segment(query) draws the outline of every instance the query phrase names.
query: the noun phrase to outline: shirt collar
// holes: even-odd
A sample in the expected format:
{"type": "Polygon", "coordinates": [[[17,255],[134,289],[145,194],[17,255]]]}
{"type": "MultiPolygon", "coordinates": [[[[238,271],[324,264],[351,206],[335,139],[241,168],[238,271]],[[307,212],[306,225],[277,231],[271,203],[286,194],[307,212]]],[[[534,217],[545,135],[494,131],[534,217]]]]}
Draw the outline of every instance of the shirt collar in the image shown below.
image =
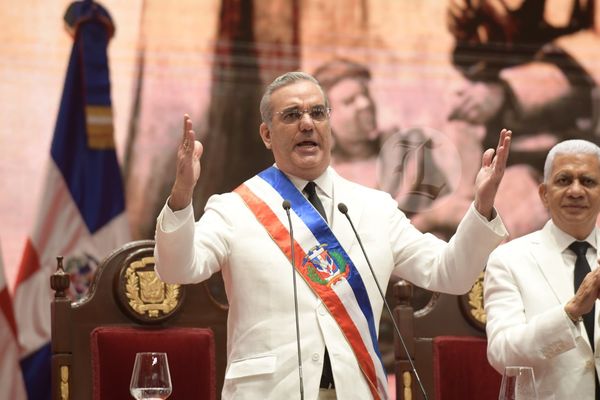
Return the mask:
{"type": "MultiPolygon", "coordinates": [[[[550,226],[551,231],[556,241],[558,248],[563,252],[568,248],[570,244],[578,240],[573,237],[560,229],[552,222],[550,226]]],[[[594,249],[597,249],[596,232],[596,228],[594,228],[590,234],[584,240],[588,242],[594,249]]]]}
{"type": "MultiPolygon", "coordinates": [[[[331,199],[333,198],[333,182],[332,175],[330,169],[332,167],[328,167],[320,176],[313,180],[315,183],[320,193],[326,196],[331,199]]],[[[309,181],[303,179],[284,172],[285,174],[299,191],[303,192],[304,188],[309,181]]],[[[274,166],[277,167],[277,165],[274,166]]]]}

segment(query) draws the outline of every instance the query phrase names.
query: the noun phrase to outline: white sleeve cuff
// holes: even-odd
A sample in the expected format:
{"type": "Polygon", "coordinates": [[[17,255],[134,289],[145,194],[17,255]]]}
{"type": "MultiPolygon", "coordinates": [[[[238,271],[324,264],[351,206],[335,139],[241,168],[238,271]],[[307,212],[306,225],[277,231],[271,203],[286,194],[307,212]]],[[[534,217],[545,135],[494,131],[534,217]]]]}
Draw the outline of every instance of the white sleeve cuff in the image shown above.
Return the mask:
{"type": "Polygon", "coordinates": [[[168,206],[168,200],[163,211],[161,220],[160,227],[163,232],[168,233],[172,232],[178,229],[191,217],[193,218],[193,210],[192,203],[188,204],[185,208],[180,210],[174,211],[168,206]]]}
{"type": "MultiPolygon", "coordinates": [[[[579,321],[576,322],[571,320],[571,318],[567,315],[566,311],[564,311],[563,312],[564,316],[568,322],[568,325],[571,331],[573,338],[575,339],[581,336],[581,322],[579,321]]],[[[563,305],[563,310],[564,310],[564,306],[563,305]]]]}
{"type": "Polygon", "coordinates": [[[499,214],[494,207],[493,212],[494,218],[490,221],[488,221],[487,217],[486,217],[479,213],[475,206],[473,201],[470,206],[474,213],[480,220],[482,222],[490,229],[499,236],[508,237],[508,232],[499,214]]]}

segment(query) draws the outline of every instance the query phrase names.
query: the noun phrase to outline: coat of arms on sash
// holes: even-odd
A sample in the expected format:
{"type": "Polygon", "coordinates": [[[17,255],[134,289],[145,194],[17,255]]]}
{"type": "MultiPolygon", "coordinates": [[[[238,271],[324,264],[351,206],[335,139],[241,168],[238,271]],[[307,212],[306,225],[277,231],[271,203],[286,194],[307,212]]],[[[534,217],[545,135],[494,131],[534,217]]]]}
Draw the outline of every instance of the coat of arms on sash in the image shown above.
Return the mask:
{"type": "Polygon", "coordinates": [[[330,286],[342,279],[347,277],[350,271],[350,266],[345,260],[342,254],[333,250],[331,251],[327,250],[327,244],[320,244],[311,248],[306,254],[302,262],[302,266],[306,269],[308,277],[314,282],[323,285],[330,286]]]}

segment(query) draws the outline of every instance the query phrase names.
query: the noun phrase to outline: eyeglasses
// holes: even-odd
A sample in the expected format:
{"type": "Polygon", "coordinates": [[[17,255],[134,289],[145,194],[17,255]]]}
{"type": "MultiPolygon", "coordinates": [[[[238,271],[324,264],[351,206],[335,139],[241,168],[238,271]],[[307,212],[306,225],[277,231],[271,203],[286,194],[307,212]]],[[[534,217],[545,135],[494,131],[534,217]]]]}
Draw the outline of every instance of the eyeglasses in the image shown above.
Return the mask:
{"type": "Polygon", "coordinates": [[[309,109],[302,110],[298,109],[289,109],[277,112],[275,113],[281,116],[280,117],[283,123],[288,124],[292,124],[297,122],[302,119],[303,115],[307,113],[313,121],[321,122],[329,118],[331,110],[332,109],[321,105],[317,105],[309,109]]]}

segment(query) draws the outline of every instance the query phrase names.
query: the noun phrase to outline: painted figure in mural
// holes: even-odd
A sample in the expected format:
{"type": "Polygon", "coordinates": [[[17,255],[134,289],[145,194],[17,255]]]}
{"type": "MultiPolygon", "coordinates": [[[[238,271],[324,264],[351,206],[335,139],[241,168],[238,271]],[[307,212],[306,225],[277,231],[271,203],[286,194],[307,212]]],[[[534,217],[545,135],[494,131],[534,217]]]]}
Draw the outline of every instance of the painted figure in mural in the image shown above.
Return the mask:
{"type": "Polygon", "coordinates": [[[539,399],[599,399],[597,374],[600,367],[598,324],[598,297],[600,293],[600,269],[598,265],[598,249],[600,245],[600,233],[595,223],[600,211],[600,147],[588,141],[577,139],[560,142],[550,152],[545,163],[543,183],[538,188],[539,197],[551,216],[543,228],[498,247],[489,258],[484,281],[484,301],[487,318],[488,360],[501,374],[505,366],[533,366],[539,399]]]}
{"type": "Polygon", "coordinates": [[[414,214],[448,192],[449,188],[445,175],[436,164],[433,157],[432,141],[421,128],[413,128],[403,133],[397,126],[382,130],[377,121],[377,107],[368,87],[372,77],[367,66],[348,59],[338,58],[327,62],[317,68],[314,73],[329,99],[332,110],[331,117],[331,125],[334,141],[331,158],[331,166],[343,177],[366,186],[380,189],[387,192],[399,201],[401,209],[410,216],[414,214]]]}
{"type": "Polygon", "coordinates": [[[328,99],[316,79],[306,73],[292,72],[280,76],[269,85],[261,101],[262,122],[259,131],[265,147],[273,152],[275,164],[245,182],[232,192],[211,196],[199,221],[194,221],[192,199],[194,188],[200,177],[203,146],[195,137],[190,118],[185,115],[183,138],[178,150],[176,178],[169,197],[156,223],[156,271],[165,282],[198,283],[221,270],[229,302],[227,366],[222,398],[229,399],[241,395],[251,398],[285,398],[299,390],[298,345],[301,349],[303,387],[308,399],[340,398],[387,399],[387,378],[378,352],[377,333],[383,302],[349,221],[338,209],[338,203],[344,203],[365,245],[381,287],[385,287],[393,274],[432,290],[458,294],[466,292],[478,276],[490,252],[508,235],[494,208],[494,201],[506,165],[512,132],[502,129],[497,147],[486,151],[475,184],[475,197],[450,245],[432,235],[418,231],[388,194],[344,179],[330,167],[332,140],[328,99]],[[296,268],[299,338],[296,332],[292,265],[296,268]],[[288,217],[293,221],[295,259],[292,263],[288,217]],[[309,255],[318,255],[317,264],[336,263],[335,267],[317,269],[309,255]],[[333,271],[336,279],[325,276],[327,270],[333,271]]]}
{"type": "Polygon", "coordinates": [[[394,131],[382,132],[377,125],[376,106],[369,89],[371,74],[366,66],[346,59],[336,59],[322,65],[314,71],[314,75],[328,96],[333,113],[330,120],[334,142],[332,149],[332,165],[341,176],[370,187],[378,187],[376,167],[377,161],[382,142],[394,131]]]}
{"type": "Polygon", "coordinates": [[[595,61],[600,42],[598,12],[595,0],[569,0],[560,2],[548,0],[451,0],[448,10],[448,27],[456,41],[453,56],[453,63],[466,79],[464,86],[457,94],[449,119],[483,126],[482,148],[486,148],[493,140],[495,130],[507,124],[519,133],[514,138],[512,152],[498,204],[498,208],[512,211],[505,214],[505,222],[513,238],[541,228],[548,217],[547,212],[532,194],[541,181],[543,164],[547,151],[559,141],[571,138],[584,138],[596,143],[600,143],[600,93],[598,87],[600,80],[600,65],[595,61]]]}
{"type": "Polygon", "coordinates": [[[594,14],[595,0],[544,1],[536,0],[475,0],[469,1],[451,0],[448,13],[448,28],[456,40],[453,56],[453,63],[469,81],[459,93],[450,118],[487,126],[483,144],[484,148],[492,142],[497,128],[508,124],[519,133],[514,139],[512,155],[509,164],[528,164],[541,176],[546,153],[555,143],[568,138],[585,138],[598,144],[600,130],[598,110],[600,99],[597,86],[600,78],[600,70],[595,55],[600,48],[599,22],[594,14]]]}

